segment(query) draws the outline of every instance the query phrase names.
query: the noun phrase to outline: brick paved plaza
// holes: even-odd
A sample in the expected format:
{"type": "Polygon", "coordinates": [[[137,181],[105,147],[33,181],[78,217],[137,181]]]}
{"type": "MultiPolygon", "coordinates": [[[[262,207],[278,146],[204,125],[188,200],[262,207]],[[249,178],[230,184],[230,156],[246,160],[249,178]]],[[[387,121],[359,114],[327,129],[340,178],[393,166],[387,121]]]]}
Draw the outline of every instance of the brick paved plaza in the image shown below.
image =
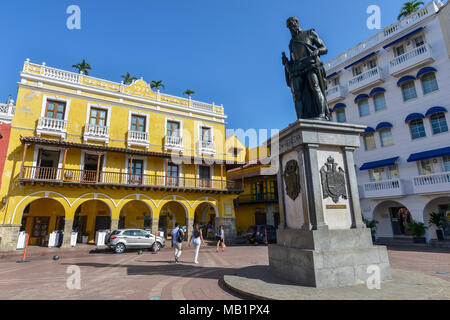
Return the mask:
{"type": "MultiPolygon", "coordinates": [[[[246,298],[231,291],[225,287],[222,280],[224,275],[234,275],[237,270],[245,267],[268,264],[267,246],[229,246],[224,253],[217,253],[214,246],[206,246],[201,248],[198,266],[193,263],[193,248],[185,247],[180,264],[173,263],[171,247],[165,248],[156,256],[145,250],[142,256],[133,251],[118,255],[107,252],[72,256],[68,251],[59,253],[62,259],[53,262],[51,255],[30,257],[31,262],[23,264],[15,263],[16,257],[8,257],[0,259],[0,299],[138,299],[145,300],[152,299],[172,300],[236,300],[246,298]],[[67,269],[71,264],[81,268],[81,290],[70,290],[65,286],[69,276],[67,269]]],[[[392,268],[418,272],[445,280],[450,282],[450,252],[445,250],[416,248],[389,248],[389,256],[392,268]]]]}

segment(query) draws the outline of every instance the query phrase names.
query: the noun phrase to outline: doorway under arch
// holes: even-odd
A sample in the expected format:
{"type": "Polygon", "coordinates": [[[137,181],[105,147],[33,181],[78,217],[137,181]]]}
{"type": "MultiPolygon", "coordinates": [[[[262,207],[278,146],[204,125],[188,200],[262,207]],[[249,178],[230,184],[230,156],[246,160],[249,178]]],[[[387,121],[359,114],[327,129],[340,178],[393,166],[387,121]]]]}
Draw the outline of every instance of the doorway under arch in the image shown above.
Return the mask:
{"type": "Polygon", "coordinates": [[[119,223],[119,229],[132,228],[142,229],[147,230],[152,230],[152,213],[151,209],[148,204],[143,201],[139,200],[133,200],[124,205],[120,212],[119,223]]]}
{"type": "Polygon", "coordinates": [[[432,213],[438,213],[442,214],[442,225],[441,230],[443,230],[443,234],[446,239],[450,238],[450,196],[445,196],[443,197],[438,197],[429,201],[426,205],[423,212],[425,225],[429,226],[428,227],[426,234],[427,239],[437,239],[437,235],[436,231],[438,228],[434,225],[429,225],[430,215],[432,213]]]}
{"type": "Polygon", "coordinates": [[[373,219],[378,221],[377,228],[377,236],[381,238],[393,238],[398,237],[411,236],[411,231],[407,228],[407,224],[412,222],[412,218],[411,214],[408,209],[404,205],[397,201],[392,200],[388,200],[380,203],[375,208],[373,212],[373,219]]]}
{"type": "Polygon", "coordinates": [[[179,202],[175,201],[170,201],[165,204],[161,209],[159,217],[158,230],[164,232],[166,239],[174,227],[177,222],[182,226],[186,226],[188,219],[188,210],[184,205],[179,202]]]}
{"type": "Polygon", "coordinates": [[[20,231],[24,231],[30,236],[29,245],[47,246],[50,233],[58,230],[63,231],[65,223],[65,210],[62,204],[57,200],[50,198],[40,198],[29,203],[24,209],[22,213],[21,226],[20,231]]]}
{"type": "Polygon", "coordinates": [[[88,241],[91,243],[94,242],[96,232],[100,230],[109,230],[111,227],[111,210],[109,206],[101,200],[94,199],[96,200],[87,200],[77,207],[74,218],[73,229],[74,231],[78,232],[78,241],[80,242],[83,235],[88,237],[88,241]]]}

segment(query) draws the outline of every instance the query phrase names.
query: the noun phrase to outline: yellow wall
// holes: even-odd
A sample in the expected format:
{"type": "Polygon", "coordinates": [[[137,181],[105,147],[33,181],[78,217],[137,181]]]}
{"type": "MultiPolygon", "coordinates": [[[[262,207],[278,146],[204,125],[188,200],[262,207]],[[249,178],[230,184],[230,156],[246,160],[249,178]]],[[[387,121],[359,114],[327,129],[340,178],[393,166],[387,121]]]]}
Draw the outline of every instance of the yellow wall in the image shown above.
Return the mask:
{"type": "MultiPolygon", "coordinates": [[[[149,151],[162,153],[166,118],[181,120],[183,129],[184,156],[198,156],[196,145],[199,138],[199,124],[213,127],[213,138],[217,152],[215,159],[226,160],[225,141],[225,122],[221,122],[212,115],[202,114],[190,110],[158,105],[154,102],[138,103],[133,99],[120,101],[115,97],[100,93],[86,92],[58,84],[39,83],[35,81],[27,80],[19,84],[11,135],[0,193],[2,197],[7,196],[6,204],[0,208],[0,225],[13,224],[20,225],[24,208],[34,200],[48,198],[50,204],[56,204],[49,199],[55,199],[60,206],[57,212],[40,201],[38,209],[32,206],[31,215],[39,215],[44,213],[48,216],[63,215],[67,218],[73,218],[78,207],[84,203],[80,215],[89,214],[88,229],[92,229],[95,222],[95,215],[106,210],[112,219],[119,219],[122,210],[126,211],[128,227],[142,226],[144,221],[138,218],[145,208],[151,211],[153,219],[158,219],[165,204],[174,201],[180,203],[190,219],[194,219],[195,210],[201,204],[207,202],[215,206],[220,216],[224,216],[225,205],[231,205],[238,194],[173,191],[107,187],[98,189],[86,186],[63,186],[58,183],[40,185],[27,183],[21,186],[19,180],[24,149],[19,137],[33,137],[37,135],[36,130],[38,120],[41,115],[45,97],[67,100],[68,113],[67,138],[69,142],[84,143],[83,137],[89,104],[110,107],[110,130],[108,147],[127,148],[127,134],[129,126],[130,111],[148,115],[149,119],[147,125],[150,138],[149,151]],[[137,201],[129,207],[124,207],[129,201],[137,201]],[[86,203],[92,199],[101,201],[86,203]]],[[[124,173],[128,155],[121,153],[107,152],[103,171],[124,173]]],[[[156,93],[152,92],[141,79],[121,92],[134,96],[155,98],[156,93]]],[[[66,170],[81,170],[82,150],[69,148],[65,165],[66,170]]],[[[159,157],[143,157],[147,160],[146,175],[164,174],[164,159],[159,157]]],[[[36,146],[32,145],[28,149],[23,166],[34,166],[36,146]]],[[[226,186],[226,173],[216,162],[213,166],[213,179],[221,179],[226,186]]],[[[182,164],[182,177],[194,177],[194,164],[182,164]]],[[[161,95],[161,101],[171,102],[184,106],[187,99],[161,95]]],[[[94,84],[88,85],[102,88],[101,83],[112,88],[116,84],[99,80],[94,84]]],[[[102,145],[105,143],[88,140],[88,144],[102,145]]],[[[41,136],[46,139],[60,140],[55,136],[41,136]]],[[[216,112],[223,115],[222,107],[216,107],[216,112]]],[[[185,218],[186,214],[176,209],[177,214],[185,218]]],[[[133,146],[129,148],[144,150],[144,148],[133,146]]],[[[233,208],[230,218],[235,217],[233,208]]],[[[32,72],[39,74],[39,68],[32,72]]],[[[54,226],[48,230],[53,231],[54,226]]]]}

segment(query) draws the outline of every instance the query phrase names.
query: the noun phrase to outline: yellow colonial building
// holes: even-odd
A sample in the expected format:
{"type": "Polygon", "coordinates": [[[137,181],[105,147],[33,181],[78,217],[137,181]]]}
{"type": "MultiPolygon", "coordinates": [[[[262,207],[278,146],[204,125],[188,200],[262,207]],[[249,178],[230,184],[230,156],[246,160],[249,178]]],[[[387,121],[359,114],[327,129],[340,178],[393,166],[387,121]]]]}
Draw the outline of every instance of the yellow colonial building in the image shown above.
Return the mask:
{"type": "Polygon", "coordinates": [[[126,85],[49,67],[44,64],[34,64],[27,60],[21,73],[10,140],[1,188],[2,205],[0,213],[0,250],[14,250],[20,229],[30,234],[30,244],[46,245],[51,231],[64,230],[63,246],[69,246],[71,231],[75,230],[89,237],[89,241],[93,242],[97,229],[144,228],[168,233],[177,221],[191,229],[194,222],[206,223],[212,220],[223,225],[231,238],[235,233],[235,214],[233,202],[241,192],[241,181],[231,181],[226,178],[225,159],[237,161],[239,155],[232,152],[225,140],[226,117],[223,107],[156,92],[142,79],[126,85]]]}
{"type": "MultiPolygon", "coordinates": [[[[228,179],[237,183],[240,181],[244,188],[244,192],[234,201],[236,220],[236,228],[239,234],[244,234],[250,226],[259,225],[271,225],[278,227],[280,219],[279,214],[277,176],[270,164],[262,164],[260,158],[263,158],[271,152],[268,150],[260,151],[264,146],[252,149],[244,147],[241,142],[240,147],[245,149],[245,164],[232,166],[227,172],[228,179]],[[259,157],[260,153],[263,156],[259,157]]],[[[234,143],[239,146],[239,141],[234,143]]],[[[238,138],[232,137],[233,140],[238,138]]]]}

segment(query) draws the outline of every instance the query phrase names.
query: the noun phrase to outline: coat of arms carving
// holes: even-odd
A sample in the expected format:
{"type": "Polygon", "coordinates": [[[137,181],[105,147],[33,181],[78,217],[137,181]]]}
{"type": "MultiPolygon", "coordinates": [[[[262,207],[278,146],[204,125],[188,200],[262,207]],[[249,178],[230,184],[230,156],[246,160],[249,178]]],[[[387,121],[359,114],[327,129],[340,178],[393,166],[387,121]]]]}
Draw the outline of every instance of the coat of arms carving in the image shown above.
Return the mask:
{"type": "Polygon", "coordinates": [[[326,198],[331,197],[334,203],[338,203],[340,197],[347,199],[346,185],[345,178],[345,174],[344,170],[340,167],[335,162],[334,158],[330,156],[325,164],[320,171],[322,184],[323,194],[323,199],[328,199],[326,198]]]}
{"type": "Polygon", "coordinates": [[[299,172],[299,168],[298,164],[296,160],[291,160],[286,163],[286,165],[285,170],[283,175],[286,187],[286,194],[294,201],[296,200],[301,190],[299,172]]]}

